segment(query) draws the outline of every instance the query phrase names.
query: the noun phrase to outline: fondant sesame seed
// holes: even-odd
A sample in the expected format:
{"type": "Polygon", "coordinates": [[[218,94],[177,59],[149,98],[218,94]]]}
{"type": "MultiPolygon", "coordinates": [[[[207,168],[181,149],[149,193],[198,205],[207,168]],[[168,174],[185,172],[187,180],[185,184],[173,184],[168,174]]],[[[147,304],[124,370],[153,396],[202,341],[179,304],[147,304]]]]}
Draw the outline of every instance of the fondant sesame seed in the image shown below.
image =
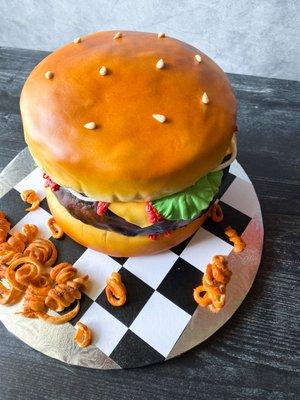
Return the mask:
{"type": "Polygon", "coordinates": [[[113,38],[113,39],[117,39],[122,38],[122,33],[121,32],[117,32],[113,38]]]}
{"type": "Polygon", "coordinates": [[[202,103],[207,104],[209,103],[209,99],[207,94],[206,93],[205,91],[202,96],[202,103]]]}
{"type": "Polygon", "coordinates": [[[74,44],[78,44],[81,43],[82,40],[81,37],[78,37],[74,39],[73,42],[74,44]]]}
{"type": "Polygon", "coordinates": [[[163,69],[165,67],[165,63],[164,63],[163,59],[159,59],[156,64],[156,68],[159,69],[163,69]]]}
{"type": "Polygon", "coordinates": [[[159,33],[158,34],[158,38],[164,38],[165,37],[165,33],[161,32],[159,33]]]}
{"type": "Polygon", "coordinates": [[[197,62],[200,63],[202,60],[201,56],[198,54],[197,53],[194,57],[197,62]]]}
{"type": "Polygon", "coordinates": [[[54,73],[51,71],[47,71],[45,74],[45,78],[49,80],[53,78],[54,77],[54,73]]]}
{"type": "Polygon", "coordinates": [[[161,114],[152,114],[152,117],[156,120],[161,123],[164,123],[166,120],[166,116],[165,116],[161,114]]]}
{"type": "Polygon", "coordinates": [[[87,123],[83,126],[87,129],[88,129],[92,130],[96,128],[97,126],[95,122],[89,122],[87,123]]]}
{"type": "Polygon", "coordinates": [[[104,66],[102,66],[99,71],[99,73],[102,77],[103,76],[107,75],[107,68],[104,66]]]}

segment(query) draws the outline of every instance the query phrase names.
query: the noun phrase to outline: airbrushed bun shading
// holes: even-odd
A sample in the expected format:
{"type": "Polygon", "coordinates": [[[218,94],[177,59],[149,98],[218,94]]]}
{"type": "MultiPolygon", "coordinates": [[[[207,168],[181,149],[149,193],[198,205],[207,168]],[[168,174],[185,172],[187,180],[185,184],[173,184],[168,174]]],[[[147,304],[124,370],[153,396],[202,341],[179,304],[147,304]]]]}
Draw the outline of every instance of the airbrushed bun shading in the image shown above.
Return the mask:
{"type": "Polygon", "coordinates": [[[81,37],[52,53],[36,66],[25,83],[21,97],[21,110],[26,142],[37,164],[58,184],[102,201],[141,201],[153,199],[177,192],[190,186],[217,166],[222,160],[230,143],[236,122],[236,102],[228,81],[223,71],[207,56],[192,46],[162,34],[107,31],[81,37]]]}

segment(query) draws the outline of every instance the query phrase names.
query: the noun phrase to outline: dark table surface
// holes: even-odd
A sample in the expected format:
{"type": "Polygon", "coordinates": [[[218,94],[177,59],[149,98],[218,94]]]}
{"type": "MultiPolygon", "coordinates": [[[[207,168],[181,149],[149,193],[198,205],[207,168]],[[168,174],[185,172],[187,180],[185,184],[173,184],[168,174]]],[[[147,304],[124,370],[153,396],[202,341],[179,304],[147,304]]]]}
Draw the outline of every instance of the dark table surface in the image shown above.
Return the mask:
{"type": "MultiPolygon", "coordinates": [[[[265,238],[262,262],[257,277],[249,294],[234,316],[212,337],[185,355],[162,364],[133,370],[101,371],[69,366],[49,358],[31,349],[14,337],[0,324],[0,399],[7,399],[116,399],[120,400],[129,399],[275,399],[300,398],[299,387],[299,284],[300,197],[299,156],[300,148],[299,121],[299,82],[238,75],[229,75],[239,103],[238,119],[239,127],[239,160],[251,178],[261,203],[265,230],[265,238]]],[[[46,56],[47,52],[16,49],[0,48],[0,171],[25,145],[22,135],[22,128],[19,111],[19,97],[21,88],[26,78],[36,63],[46,56]]]]}

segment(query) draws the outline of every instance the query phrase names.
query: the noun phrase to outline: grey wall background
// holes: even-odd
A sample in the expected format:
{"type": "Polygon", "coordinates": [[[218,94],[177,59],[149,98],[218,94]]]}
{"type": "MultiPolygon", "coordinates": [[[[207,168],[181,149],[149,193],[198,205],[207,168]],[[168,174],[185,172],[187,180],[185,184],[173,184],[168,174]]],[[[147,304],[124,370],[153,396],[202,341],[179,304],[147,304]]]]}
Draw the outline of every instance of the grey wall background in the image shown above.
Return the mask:
{"type": "Polygon", "coordinates": [[[300,31],[299,26],[300,0],[144,0],[0,0],[0,46],[5,46],[46,50],[52,50],[80,35],[98,30],[121,29],[141,30],[156,32],[160,31],[195,45],[215,60],[225,71],[238,73],[300,80],[299,49],[299,41],[300,31]]]}

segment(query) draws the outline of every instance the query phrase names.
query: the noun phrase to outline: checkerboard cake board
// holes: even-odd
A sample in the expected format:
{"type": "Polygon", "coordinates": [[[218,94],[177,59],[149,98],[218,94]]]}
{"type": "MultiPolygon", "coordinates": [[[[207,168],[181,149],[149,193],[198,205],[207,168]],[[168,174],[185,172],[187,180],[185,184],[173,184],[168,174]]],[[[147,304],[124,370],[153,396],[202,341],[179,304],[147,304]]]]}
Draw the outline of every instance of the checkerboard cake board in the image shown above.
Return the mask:
{"type": "MultiPolygon", "coordinates": [[[[10,307],[0,306],[0,319],[8,330],[30,346],[45,354],[70,364],[102,369],[132,368],[164,361],[179,355],[204,341],[221,327],[235,312],[245,297],[251,286],[260,263],[263,241],[263,227],[260,206],[253,186],[247,175],[236,160],[232,165],[219,198],[224,215],[225,224],[231,225],[241,234],[248,247],[241,253],[234,253],[233,248],[220,225],[209,220],[191,237],[168,251],[152,256],[125,258],[114,258],[83,247],[67,237],[60,240],[52,239],[59,251],[58,262],[67,261],[73,264],[82,273],[88,273],[91,282],[82,297],[80,314],[70,323],[60,326],[49,325],[39,320],[23,318],[16,314],[22,304],[10,307]],[[209,310],[198,307],[193,298],[193,289],[200,284],[206,265],[216,253],[228,256],[229,266],[233,273],[226,292],[226,305],[219,313],[213,314],[209,310]],[[106,301],[105,286],[106,278],[114,271],[119,271],[128,290],[128,301],[124,307],[114,308],[106,301]],[[94,337],[93,345],[84,349],[77,347],[73,340],[75,323],[80,320],[92,329],[94,337]]],[[[50,214],[44,194],[42,173],[34,164],[26,148],[0,175],[0,209],[6,212],[12,224],[11,233],[18,230],[26,223],[33,223],[38,226],[42,237],[50,238],[50,234],[46,226],[50,214]],[[42,200],[39,210],[26,214],[24,202],[20,199],[20,192],[28,188],[36,190],[42,200]]]]}

